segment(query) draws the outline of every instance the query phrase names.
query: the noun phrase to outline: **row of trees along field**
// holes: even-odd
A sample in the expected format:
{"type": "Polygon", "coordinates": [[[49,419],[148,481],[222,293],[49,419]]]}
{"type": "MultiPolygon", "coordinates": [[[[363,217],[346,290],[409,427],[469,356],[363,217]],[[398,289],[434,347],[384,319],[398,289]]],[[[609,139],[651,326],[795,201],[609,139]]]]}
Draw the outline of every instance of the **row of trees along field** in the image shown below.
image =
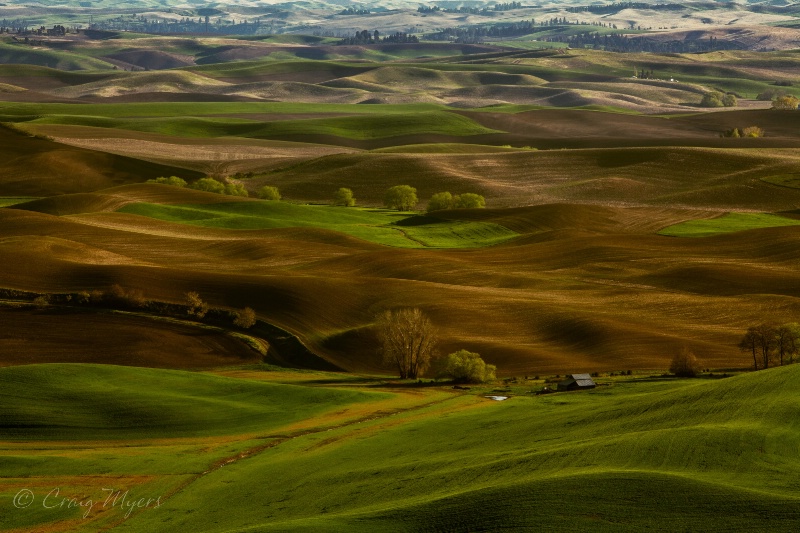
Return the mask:
{"type": "Polygon", "coordinates": [[[791,364],[800,353],[800,324],[794,323],[787,323],[782,325],[763,323],[748,328],[739,344],[739,349],[752,355],[755,370],[768,368],[772,364],[776,363],[780,365],[791,364]]]}
{"type": "MultiPolygon", "coordinates": [[[[429,212],[446,209],[463,208],[485,208],[485,197],[474,193],[466,193],[459,195],[454,195],[449,192],[441,192],[433,195],[428,203],[427,211],[429,212]]],[[[384,205],[390,209],[396,209],[402,211],[407,211],[413,209],[419,202],[416,188],[406,185],[400,185],[389,188],[384,196],[384,205]]]]}
{"type": "Polygon", "coordinates": [[[485,363],[479,354],[462,349],[443,358],[435,358],[435,348],[437,341],[436,329],[428,318],[419,308],[403,308],[383,311],[377,318],[376,325],[384,362],[396,369],[401,379],[417,379],[426,373],[434,363],[437,378],[448,378],[459,383],[480,383],[495,380],[496,366],[485,363]]]}

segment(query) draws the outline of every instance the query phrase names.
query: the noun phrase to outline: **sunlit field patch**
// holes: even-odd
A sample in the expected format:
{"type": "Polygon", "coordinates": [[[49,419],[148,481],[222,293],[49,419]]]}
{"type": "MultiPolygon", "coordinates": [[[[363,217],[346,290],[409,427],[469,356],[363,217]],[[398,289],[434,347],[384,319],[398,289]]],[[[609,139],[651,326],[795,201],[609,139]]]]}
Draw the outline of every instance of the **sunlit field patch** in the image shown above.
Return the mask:
{"type": "Polygon", "coordinates": [[[716,218],[688,221],[665,228],[658,233],[662,235],[680,237],[705,237],[754,229],[800,225],[800,220],[793,219],[771,214],[759,213],[729,213],[716,218]]]}

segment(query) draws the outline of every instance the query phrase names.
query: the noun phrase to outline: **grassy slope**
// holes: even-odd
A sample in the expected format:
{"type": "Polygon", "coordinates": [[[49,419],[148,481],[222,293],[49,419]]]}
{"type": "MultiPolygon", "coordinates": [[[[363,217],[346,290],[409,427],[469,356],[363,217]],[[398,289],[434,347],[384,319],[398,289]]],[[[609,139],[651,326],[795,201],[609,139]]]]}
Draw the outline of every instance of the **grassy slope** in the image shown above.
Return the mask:
{"type": "Polygon", "coordinates": [[[382,115],[366,115],[263,122],[259,121],[233,118],[199,118],[195,117],[169,118],[113,118],[90,116],[53,115],[29,120],[31,124],[62,124],[131,130],[185,137],[212,137],[235,136],[255,138],[267,138],[302,137],[310,135],[326,135],[361,140],[423,134],[465,136],[493,133],[498,131],[483,127],[474,121],[462,115],[441,111],[382,115]]]}
{"type": "Polygon", "coordinates": [[[88,57],[59,51],[35,49],[26,45],[17,45],[0,43],[0,63],[36,65],[69,71],[80,70],[113,70],[113,65],[103,61],[88,57]]]}
{"type": "Polygon", "coordinates": [[[484,246],[501,242],[516,237],[516,233],[497,224],[476,222],[428,220],[422,219],[422,224],[398,226],[396,222],[409,219],[409,215],[390,211],[353,209],[340,207],[295,205],[284,202],[237,202],[230,203],[195,205],[166,205],[146,203],[128,204],[120,212],[151,217],[156,219],[208,227],[232,229],[265,229],[295,227],[312,227],[339,231],[369,241],[396,247],[426,247],[449,248],[484,246]]]}
{"type": "Polygon", "coordinates": [[[501,404],[463,396],[413,414],[293,440],[197,480],[158,512],[143,512],[119,528],[123,531],[152,531],[169,525],[203,531],[443,531],[519,529],[641,531],[646,528],[715,531],[757,530],[790,531],[800,519],[800,463],[795,452],[800,443],[800,420],[794,414],[800,405],[791,383],[800,376],[800,365],[713,382],[623,383],[586,393],[564,394],[541,398],[517,397],[501,404]]]}
{"type": "Polygon", "coordinates": [[[54,364],[0,368],[0,425],[3,429],[3,439],[27,439],[61,440],[196,437],[269,430],[311,416],[341,403],[369,400],[370,395],[366,393],[295,387],[222,378],[179,371],[143,369],[108,365],[60,365],[54,364]]]}
{"type": "Polygon", "coordinates": [[[759,213],[729,213],[713,219],[704,219],[688,221],[665,228],[658,233],[662,235],[680,237],[705,237],[753,229],[800,225],[800,220],[793,219],[770,214],[759,213]]]}

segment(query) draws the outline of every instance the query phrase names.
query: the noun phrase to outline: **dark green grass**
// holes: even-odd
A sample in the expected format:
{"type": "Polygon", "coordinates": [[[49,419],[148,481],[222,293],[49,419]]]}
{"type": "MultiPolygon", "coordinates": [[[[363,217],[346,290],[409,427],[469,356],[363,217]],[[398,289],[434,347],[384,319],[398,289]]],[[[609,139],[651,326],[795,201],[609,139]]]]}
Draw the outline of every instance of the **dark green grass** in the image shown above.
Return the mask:
{"type": "MultiPolygon", "coordinates": [[[[182,117],[199,117],[211,115],[276,114],[312,114],[329,113],[355,115],[382,114],[406,114],[446,110],[445,106],[433,104],[383,104],[367,105],[266,102],[205,102],[189,103],[185,102],[114,103],[97,104],[69,103],[28,103],[9,102],[0,104],[0,115],[17,116],[32,116],[63,115],[113,118],[182,117]]],[[[5,75],[14,76],[16,71],[10,70],[5,75]]],[[[95,77],[80,82],[95,81],[95,77]]],[[[4,73],[0,66],[0,74],[4,73]]]]}
{"type": "Polygon", "coordinates": [[[793,531],[800,518],[800,416],[800,399],[791,384],[800,377],[800,366],[779,368],[717,381],[629,382],[580,393],[562,393],[546,397],[516,397],[501,403],[461,397],[415,412],[413,417],[398,417],[382,427],[366,424],[296,439],[200,479],[170,501],[161,514],[142,513],[124,525],[122,531],[150,531],[167,524],[209,531],[490,531],[513,530],[584,531],[793,531]],[[470,409],[470,402],[485,402],[470,409]]]}
{"type": "Polygon", "coordinates": [[[43,66],[67,71],[80,70],[112,70],[114,66],[106,62],[92,58],[71,53],[51,50],[44,50],[21,44],[10,44],[0,43],[0,63],[25,64],[43,66]]]}
{"type": "Polygon", "coordinates": [[[4,440],[75,440],[186,437],[197,437],[270,430],[314,415],[342,404],[383,397],[365,392],[302,387],[239,380],[189,372],[156,370],[106,365],[76,365],[55,364],[0,368],[0,426],[4,440]]]}
{"type": "Polygon", "coordinates": [[[0,207],[4,207],[14,205],[31,201],[39,199],[35,197],[0,197],[0,207]]]}
{"type": "Polygon", "coordinates": [[[172,222],[227,229],[268,229],[292,227],[320,228],[341,232],[368,241],[390,246],[416,248],[467,248],[485,246],[501,243],[517,236],[515,232],[497,224],[465,221],[441,221],[437,219],[419,219],[420,223],[408,224],[408,220],[415,215],[393,211],[325,206],[296,205],[285,202],[261,201],[195,205],[168,205],[144,203],[129,204],[119,210],[124,213],[135,214],[172,222]]]}
{"type": "Polygon", "coordinates": [[[85,126],[138,131],[183,137],[222,137],[231,136],[272,139],[295,138],[310,135],[323,135],[362,140],[385,138],[407,135],[421,135],[426,134],[454,136],[467,136],[494,133],[498,131],[486,128],[465,116],[443,111],[427,111],[416,113],[404,113],[381,115],[375,114],[353,116],[272,121],[265,122],[240,118],[176,117],[141,118],[111,118],[99,116],[71,115],[51,115],[40,118],[27,117],[30,124],[49,124],[85,126]]]}
{"type": "Polygon", "coordinates": [[[718,218],[694,220],[681,223],[665,228],[658,232],[661,235],[677,237],[705,237],[753,229],[800,225],[800,220],[793,219],[765,213],[728,213],[718,218]]]}

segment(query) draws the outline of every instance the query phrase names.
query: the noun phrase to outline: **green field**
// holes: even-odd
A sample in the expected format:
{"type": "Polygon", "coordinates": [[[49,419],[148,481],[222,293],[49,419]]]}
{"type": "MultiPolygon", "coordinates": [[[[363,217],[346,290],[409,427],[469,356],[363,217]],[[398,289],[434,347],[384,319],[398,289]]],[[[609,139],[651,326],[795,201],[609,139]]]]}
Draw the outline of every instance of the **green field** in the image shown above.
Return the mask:
{"type": "Polygon", "coordinates": [[[391,246],[409,248],[467,248],[494,245],[516,237],[516,233],[502,226],[490,223],[444,220],[395,211],[327,206],[297,205],[284,202],[260,201],[194,205],[167,205],[147,203],[133,203],[125,206],[118,211],[168,221],[206,227],[244,230],[302,227],[327,229],[340,232],[368,241],[391,246]]]}
{"type": "Polygon", "coordinates": [[[789,174],[785,175],[779,175],[762,178],[762,181],[775,185],[792,188],[800,189],[800,174],[789,174]]]}
{"type": "MultiPolygon", "coordinates": [[[[114,523],[120,531],[147,532],[173,528],[189,531],[478,531],[485,530],[612,531],[674,530],[695,531],[792,531],[800,519],[800,463],[796,451],[800,445],[800,402],[791,383],[800,377],[799,364],[723,379],[682,380],[653,377],[601,378],[597,390],[536,397],[527,392],[540,385],[517,385],[508,401],[497,402],[447,387],[393,389],[378,378],[356,380],[337,374],[243,371],[238,379],[182,372],[85,365],[50,365],[0,369],[5,400],[0,419],[23,444],[5,441],[3,498],[10,501],[21,487],[29,487],[40,498],[58,482],[65,497],[102,497],[101,486],[123,487],[137,497],[161,498],[160,506],[134,509],[125,521],[123,509],[91,510],[84,524],[93,529],[114,523]],[[138,436],[184,438],[119,445],[136,430],[138,436]],[[296,383],[291,385],[260,381],[261,377],[296,383]]],[[[78,520],[84,509],[46,509],[36,505],[1,514],[0,527],[29,527],[49,521],[78,520]]]]}
{"type": "Polygon", "coordinates": [[[38,199],[34,197],[0,197],[0,207],[4,207],[17,204],[24,203],[30,201],[38,199]]]}
{"type": "Polygon", "coordinates": [[[658,232],[661,235],[677,237],[705,237],[754,229],[800,225],[800,220],[764,213],[728,213],[719,217],[711,219],[704,219],[688,221],[665,228],[658,232]]]}
{"type": "Polygon", "coordinates": [[[40,118],[29,117],[27,124],[49,124],[85,126],[138,131],[184,137],[218,137],[235,136],[253,138],[266,138],[301,137],[311,135],[326,135],[359,140],[377,139],[407,135],[431,134],[435,135],[464,136],[497,133],[497,131],[483,127],[469,118],[457,114],[441,111],[380,115],[376,114],[341,117],[270,121],[266,122],[241,118],[200,118],[196,117],[144,118],[114,118],[80,115],[51,115],[40,118]]]}

